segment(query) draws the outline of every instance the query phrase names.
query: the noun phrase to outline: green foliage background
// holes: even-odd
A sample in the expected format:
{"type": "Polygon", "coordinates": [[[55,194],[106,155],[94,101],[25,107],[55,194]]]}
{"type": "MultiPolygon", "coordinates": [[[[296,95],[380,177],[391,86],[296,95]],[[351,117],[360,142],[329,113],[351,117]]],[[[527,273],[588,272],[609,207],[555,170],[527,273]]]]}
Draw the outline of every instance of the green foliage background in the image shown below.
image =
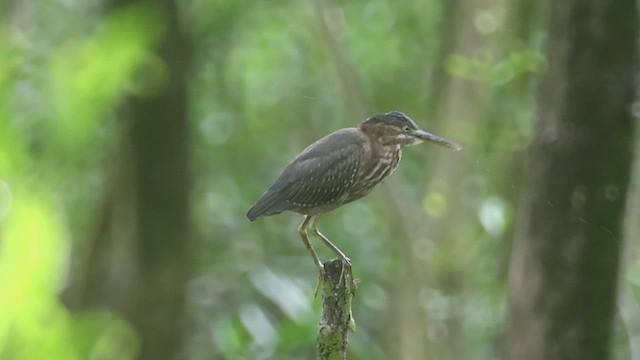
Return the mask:
{"type": "MultiPolygon", "coordinates": [[[[540,6],[526,0],[461,3],[438,0],[309,1],[188,0],[179,2],[181,25],[196,45],[189,83],[194,185],[191,214],[196,243],[192,259],[196,272],[186,287],[188,323],[182,358],[195,359],[307,359],[313,356],[320,302],[312,297],[317,271],[297,237],[298,215],[286,214],[249,223],[243,215],[294,155],[314,140],[339,128],[351,126],[376,113],[399,109],[408,114],[425,129],[464,144],[464,152],[454,153],[427,145],[406,149],[399,171],[369,197],[324,216],[319,225],[353,260],[355,276],[361,279],[355,303],[357,330],[351,337],[351,359],[402,359],[418,354],[441,359],[499,359],[506,323],[507,266],[524,153],[532,132],[532,94],[537,76],[546,69],[543,48],[545,25],[540,6]]],[[[154,50],[166,31],[161,15],[151,3],[105,12],[100,1],[23,1],[0,5],[0,325],[0,359],[124,359],[138,356],[140,337],[122,315],[105,308],[70,310],[59,299],[68,286],[69,272],[81,271],[104,189],[109,180],[109,159],[116,155],[124,126],[117,110],[123,99],[152,97],[170,75],[154,50]]],[[[324,260],[333,255],[317,244],[324,260]]],[[[624,349],[624,332],[620,329],[619,346],[624,349]]]]}

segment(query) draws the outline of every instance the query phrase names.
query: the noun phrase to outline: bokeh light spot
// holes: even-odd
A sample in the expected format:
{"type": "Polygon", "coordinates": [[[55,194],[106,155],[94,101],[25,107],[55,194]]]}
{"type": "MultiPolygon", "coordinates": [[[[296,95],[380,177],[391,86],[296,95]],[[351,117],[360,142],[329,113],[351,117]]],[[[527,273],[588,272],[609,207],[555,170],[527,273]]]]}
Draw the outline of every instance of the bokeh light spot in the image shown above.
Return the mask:
{"type": "Polygon", "coordinates": [[[444,195],[438,192],[432,191],[425,195],[422,203],[425,213],[434,218],[440,218],[445,214],[447,206],[446,201],[444,195]]]}
{"type": "Polygon", "coordinates": [[[481,224],[486,232],[495,237],[501,236],[505,230],[507,221],[506,216],[506,204],[500,197],[489,197],[481,205],[478,216],[481,224]]]}

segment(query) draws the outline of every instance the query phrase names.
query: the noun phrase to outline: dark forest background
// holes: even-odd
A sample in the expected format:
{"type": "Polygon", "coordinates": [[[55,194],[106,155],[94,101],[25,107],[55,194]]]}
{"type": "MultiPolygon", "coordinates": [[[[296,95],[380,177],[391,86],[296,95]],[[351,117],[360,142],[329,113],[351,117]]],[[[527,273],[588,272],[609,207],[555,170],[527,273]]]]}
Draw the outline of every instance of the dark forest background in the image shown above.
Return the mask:
{"type": "MultiPolygon", "coordinates": [[[[426,144],[406,149],[398,172],[366,198],[323,216],[320,229],[349,255],[360,283],[353,305],[358,330],[350,336],[349,360],[479,359],[640,359],[640,149],[636,84],[638,73],[638,8],[633,0],[502,1],[378,0],[249,1],[245,0],[55,0],[46,2],[7,0],[0,2],[0,359],[313,359],[321,300],[312,298],[317,272],[296,232],[302,217],[289,213],[249,223],[243,215],[294,155],[308,144],[336,129],[352,126],[377,113],[400,109],[424,129],[463,144],[459,153],[426,144]]],[[[333,257],[321,244],[315,245],[324,261],[333,257]]]]}

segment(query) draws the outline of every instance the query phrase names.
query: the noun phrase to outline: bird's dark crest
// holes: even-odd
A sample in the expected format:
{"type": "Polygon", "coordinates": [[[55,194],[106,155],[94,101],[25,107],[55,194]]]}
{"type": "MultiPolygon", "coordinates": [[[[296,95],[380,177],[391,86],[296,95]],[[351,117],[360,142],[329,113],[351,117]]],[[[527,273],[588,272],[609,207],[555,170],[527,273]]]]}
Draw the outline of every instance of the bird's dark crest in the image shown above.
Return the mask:
{"type": "Polygon", "coordinates": [[[363,125],[386,124],[396,126],[400,128],[405,126],[409,126],[414,129],[418,129],[417,124],[409,117],[405,114],[399,111],[393,111],[381,114],[378,114],[367,119],[362,123],[363,125]]]}

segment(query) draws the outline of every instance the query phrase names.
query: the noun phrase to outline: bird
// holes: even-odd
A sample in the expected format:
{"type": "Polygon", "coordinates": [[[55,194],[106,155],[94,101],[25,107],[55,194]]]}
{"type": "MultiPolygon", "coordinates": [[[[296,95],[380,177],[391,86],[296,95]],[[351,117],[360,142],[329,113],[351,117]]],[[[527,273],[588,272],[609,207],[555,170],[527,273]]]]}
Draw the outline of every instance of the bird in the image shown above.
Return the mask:
{"type": "Polygon", "coordinates": [[[342,261],[343,265],[351,269],[351,261],[349,257],[316,228],[319,216],[365,196],[396,170],[401,159],[403,147],[418,144],[426,141],[457,151],[462,148],[459,144],[420,129],[410,117],[399,111],[393,111],[375,115],[364,120],[357,126],[338,130],[318,140],[306,148],[289,163],[273,183],[251,207],[245,215],[251,221],[264,216],[276,215],[285,211],[297,212],[305,217],[298,229],[298,233],[319,271],[318,287],[322,279],[324,266],[309,240],[309,234],[313,235],[333,251],[342,261]]]}

